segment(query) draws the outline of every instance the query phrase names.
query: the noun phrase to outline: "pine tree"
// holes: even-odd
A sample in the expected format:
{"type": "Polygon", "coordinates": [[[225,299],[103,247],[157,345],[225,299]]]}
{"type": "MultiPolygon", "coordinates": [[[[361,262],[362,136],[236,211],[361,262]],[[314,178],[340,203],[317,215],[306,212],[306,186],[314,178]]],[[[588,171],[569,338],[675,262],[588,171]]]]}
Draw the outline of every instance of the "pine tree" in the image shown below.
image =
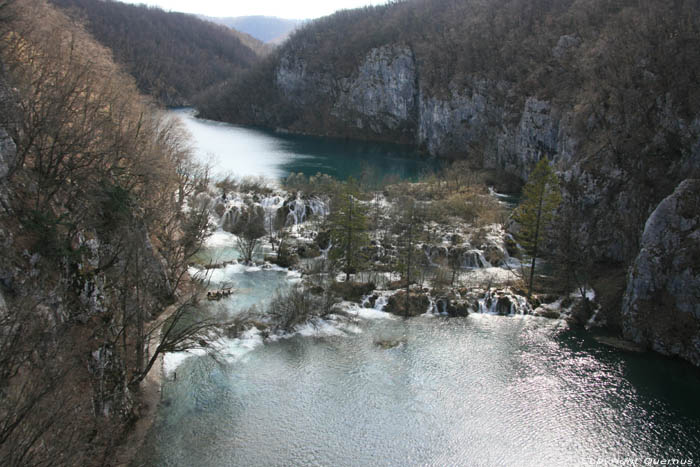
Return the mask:
{"type": "Polygon", "coordinates": [[[543,158],[536,166],[523,189],[523,198],[513,215],[514,219],[520,224],[520,229],[517,235],[518,240],[531,257],[531,265],[528,289],[528,300],[532,295],[535,272],[536,260],[540,254],[540,249],[544,236],[554,219],[556,209],[561,201],[561,195],[558,177],[551,168],[547,159],[543,158]]]}
{"type": "Polygon", "coordinates": [[[329,219],[332,245],[329,254],[330,260],[339,265],[341,270],[346,274],[346,282],[349,281],[350,275],[358,271],[366,261],[361,249],[368,244],[366,209],[357,199],[357,188],[350,180],[341,190],[336,197],[331,214],[329,219]]]}
{"type": "Polygon", "coordinates": [[[398,262],[397,267],[405,283],[405,317],[410,316],[410,286],[418,275],[419,256],[417,256],[416,245],[421,223],[416,208],[416,201],[412,198],[406,197],[402,197],[398,202],[399,217],[397,221],[401,227],[401,233],[397,239],[398,255],[398,262]]]}

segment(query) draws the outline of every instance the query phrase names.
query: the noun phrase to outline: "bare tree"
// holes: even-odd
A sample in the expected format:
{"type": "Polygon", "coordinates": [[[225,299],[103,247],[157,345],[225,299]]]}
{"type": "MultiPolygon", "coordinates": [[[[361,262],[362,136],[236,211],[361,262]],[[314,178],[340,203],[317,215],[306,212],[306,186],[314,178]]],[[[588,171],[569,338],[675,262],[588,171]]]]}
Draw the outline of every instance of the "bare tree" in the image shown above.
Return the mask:
{"type": "Polygon", "coordinates": [[[265,226],[265,214],[264,210],[261,206],[249,205],[242,209],[233,225],[230,229],[230,232],[236,235],[236,246],[243,258],[245,262],[250,263],[255,253],[259,247],[262,239],[266,233],[265,226]]]}

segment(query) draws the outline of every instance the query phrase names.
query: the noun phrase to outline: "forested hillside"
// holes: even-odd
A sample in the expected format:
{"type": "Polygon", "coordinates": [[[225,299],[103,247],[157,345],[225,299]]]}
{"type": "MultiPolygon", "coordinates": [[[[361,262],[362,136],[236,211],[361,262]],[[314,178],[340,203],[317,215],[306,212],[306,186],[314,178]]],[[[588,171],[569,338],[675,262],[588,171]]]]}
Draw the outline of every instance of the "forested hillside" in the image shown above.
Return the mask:
{"type": "MultiPolygon", "coordinates": [[[[112,465],[120,462],[113,452],[141,411],[140,384],[169,337],[161,337],[158,317],[166,307],[185,295],[187,260],[200,243],[209,219],[191,207],[186,217],[181,210],[197,185],[206,183],[203,170],[191,159],[187,141],[178,124],[144,102],[132,78],[111,61],[109,51],[95,42],[80,26],[42,0],[1,0],[0,5],[0,465],[112,465]]],[[[173,323],[182,308],[178,307],[168,322],[173,323]]]]}
{"type": "Polygon", "coordinates": [[[141,92],[153,96],[166,105],[184,105],[189,103],[198,92],[231,78],[257,61],[258,56],[233,30],[186,14],[169,12],[143,5],[137,6],[110,0],[105,1],[83,0],[52,0],[53,3],[79,19],[84,19],[89,32],[102,44],[112,50],[115,61],[123,66],[134,77],[141,92]]]}
{"type": "MultiPolygon", "coordinates": [[[[203,96],[197,105],[204,117],[306,133],[402,142],[415,145],[434,156],[466,159],[472,167],[496,169],[525,181],[538,161],[546,157],[558,171],[563,182],[563,202],[559,210],[557,242],[549,246],[550,251],[562,250],[570,263],[568,274],[600,280],[607,323],[643,343],[700,362],[700,349],[693,339],[700,334],[700,321],[659,318],[654,303],[666,302],[669,310],[692,310],[692,298],[661,297],[663,287],[636,290],[649,280],[632,280],[642,272],[625,273],[642,249],[645,224],[654,210],[685,179],[700,175],[700,3],[695,1],[611,0],[409,0],[388,5],[340,12],[304,25],[274,54],[230,84],[203,96]],[[630,305],[632,297],[643,297],[644,306],[630,305]]],[[[697,240],[686,240],[687,231],[673,242],[690,245],[679,264],[691,263],[700,250],[697,240]]],[[[673,266],[666,264],[644,272],[674,282],[673,266]]],[[[699,290],[696,268],[676,281],[699,290]]]]}

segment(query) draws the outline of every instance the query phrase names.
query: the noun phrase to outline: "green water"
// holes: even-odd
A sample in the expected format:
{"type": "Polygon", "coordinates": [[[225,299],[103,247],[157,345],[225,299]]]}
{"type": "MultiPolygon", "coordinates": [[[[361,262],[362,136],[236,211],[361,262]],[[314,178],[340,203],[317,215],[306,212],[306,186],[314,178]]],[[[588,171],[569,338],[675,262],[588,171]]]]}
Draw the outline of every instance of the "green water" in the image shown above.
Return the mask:
{"type": "MultiPolygon", "coordinates": [[[[496,466],[551,466],[586,465],[592,460],[620,458],[631,459],[664,458],[693,459],[700,454],[700,374],[688,365],[654,355],[624,354],[596,343],[589,335],[565,329],[562,323],[541,318],[475,315],[453,319],[429,318],[369,320],[335,334],[291,338],[259,345],[241,355],[237,352],[223,365],[207,357],[193,357],[178,368],[178,380],[165,382],[162,408],[139,465],[204,466],[365,466],[369,465],[496,466]],[[404,342],[388,351],[375,344],[379,340],[399,338],[404,342]]],[[[230,345],[244,347],[244,340],[230,345]]]]}
{"type": "Polygon", "coordinates": [[[284,178],[290,173],[302,173],[313,176],[318,172],[328,174],[340,179],[349,177],[364,178],[371,182],[380,182],[388,177],[392,179],[414,179],[424,172],[439,169],[438,160],[423,157],[408,146],[293,135],[289,135],[194,118],[192,109],[178,109],[170,112],[180,118],[193,137],[196,153],[201,160],[213,160],[216,174],[232,173],[238,176],[262,176],[272,179],[284,178]]]}

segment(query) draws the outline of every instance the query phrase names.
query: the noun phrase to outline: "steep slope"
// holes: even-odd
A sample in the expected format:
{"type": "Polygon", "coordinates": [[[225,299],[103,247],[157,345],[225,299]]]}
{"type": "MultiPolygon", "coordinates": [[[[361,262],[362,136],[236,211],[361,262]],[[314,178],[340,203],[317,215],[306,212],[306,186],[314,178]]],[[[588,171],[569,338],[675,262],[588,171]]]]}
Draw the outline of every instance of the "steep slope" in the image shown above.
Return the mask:
{"type": "Polygon", "coordinates": [[[191,15],[169,12],[141,5],[137,6],[110,0],[104,1],[82,0],[52,0],[52,3],[62,8],[86,22],[89,32],[101,43],[112,50],[115,61],[125,67],[136,79],[139,89],[144,93],[153,96],[166,105],[174,106],[188,104],[197,93],[226,80],[255,63],[259,57],[237,34],[228,28],[205,21],[191,15]]]}
{"type": "MultiPolygon", "coordinates": [[[[467,159],[473,166],[504,170],[524,180],[541,157],[548,157],[560,172],[564,187],[563,216],[569,220],[570,232],[560,240],[581,259],[577,264],[604,263],[607,269],[626,268],[637,256],[644,224],[657,205],[685,178],[696,176],[700,170],[700,88],[695,84],[700,76],[700,4],[691,1],[659,2],[648,0],[567,0],[555,2],[547,0],[414,0],[385,6],[341,12],[303,26],[273,55],[217,94],[199,103],[203,116],[234,122],[284,128],[305,133],[398,141],[418,146],[433,155],[467,159]]],[[[603,313],[609,323],[619,324],[622,289],[614,291],[615,313],[603,313]]],[[[590,276],[592,271],[580,271],[579,277],[590,276]]],[[[663,313],[661,303],[654,312],[663,313]]]]}
{"type": "Polygon", "coordinates": [[[147,348],[154,318],[174,301],[186,269],[187,254],[201,229],[180,210],[192,185],[200,180],[179,126],[143,101],[132,78],[111,61],[109,52],[72,21],[42,0],[14,0],[0,3],[0,465],[114,465],[113,451],[139,413],[138,383],[148,368],[147,348]]]}

